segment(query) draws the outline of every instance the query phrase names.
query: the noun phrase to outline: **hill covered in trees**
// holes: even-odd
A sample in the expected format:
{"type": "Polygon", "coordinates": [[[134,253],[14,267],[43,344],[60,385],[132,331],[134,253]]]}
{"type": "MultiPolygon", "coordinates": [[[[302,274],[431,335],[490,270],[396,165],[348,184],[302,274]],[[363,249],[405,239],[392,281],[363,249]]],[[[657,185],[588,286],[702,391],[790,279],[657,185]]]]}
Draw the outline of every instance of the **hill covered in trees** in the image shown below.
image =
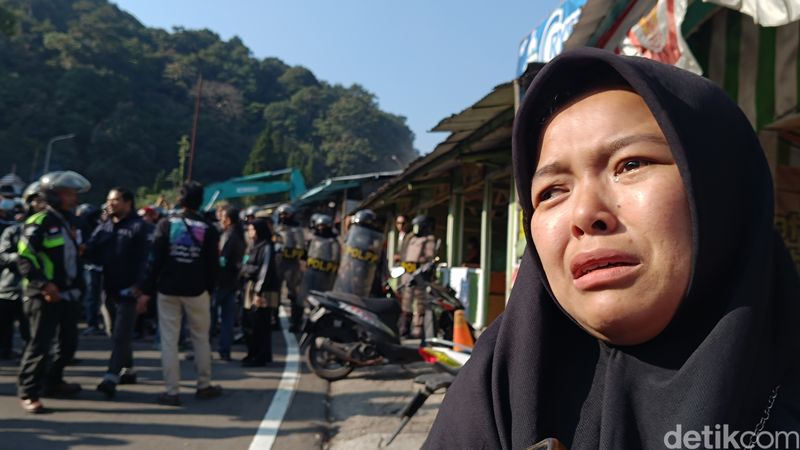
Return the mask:
{"type": "Polygon", "coordinates": [[[287,167],[301,169],[309,184],[333,176],[398,168],[391,155],[406,163],[417,156],[405,118],[379,110],[375,96],[357,84],[349,87],[325,83],[303,66],[290,66],[276,58],[256,59],[244,43],[236,37],[224,42],[214,31],[178,29],[170,31],[145,27],[134,17],[105,0],[0,0],[0,173],[15,168],[26,181],[31,173],[40,173],[48,140],[53,136],[74,133],[75,138],[55,144],[50,168],[77,169],[93,182],[93,198],[100,198],[110,186],[169,188],[180,178],[179,149],[188,145],[199,76],[203,81],[193,177],[203,182],[218,181],[242,174],[287,167]]]}

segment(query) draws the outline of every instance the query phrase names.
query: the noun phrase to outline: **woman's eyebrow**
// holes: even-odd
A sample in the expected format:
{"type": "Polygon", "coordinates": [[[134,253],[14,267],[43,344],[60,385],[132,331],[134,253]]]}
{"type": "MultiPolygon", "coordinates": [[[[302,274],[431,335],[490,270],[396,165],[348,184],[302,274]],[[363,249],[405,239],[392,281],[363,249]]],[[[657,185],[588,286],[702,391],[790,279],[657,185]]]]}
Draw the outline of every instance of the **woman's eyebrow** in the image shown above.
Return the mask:
{"type": "MultiPolygon", "coordinates": [[[[643,134],[637,134],[629,135],[614,139],[602,147],[605,152],[611,154],[628,146],[638,142],[646,142],[664,145],[669,145],[662,135],[647,133],[643,134]]],[[[538,177],[549,175],[556,175],[565,172],[566,168],[558,162],[554,162],[541,167],[536,170],[532,178],[532,182],[538,177]]]]}
{"type": "Polygon", "coordinates": [[[668,144],[663,136],[656,134],[647,133],[643,134],[635,134],[621,137],[613,140],[604,146],[607,151],[614,152],[617,150],[621,149],[638,142],[646,142],[658,144],[668,145],[668,144]]]}

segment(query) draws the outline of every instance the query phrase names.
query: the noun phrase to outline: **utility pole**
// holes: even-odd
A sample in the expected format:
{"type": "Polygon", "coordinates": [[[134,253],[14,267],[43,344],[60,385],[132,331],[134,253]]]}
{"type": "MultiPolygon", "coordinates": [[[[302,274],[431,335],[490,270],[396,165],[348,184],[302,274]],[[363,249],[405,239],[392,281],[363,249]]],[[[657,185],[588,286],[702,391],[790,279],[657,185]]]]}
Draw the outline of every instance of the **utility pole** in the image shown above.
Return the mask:
{"type": "Polygon", "coordinates": [[[192,177],[193,161],[195,152],[197,131],[200,111],[203,81],[202,74],[199,74],[198,79],[198,85],[195,106],[193,122],[189,162],[187,177],[187,181],[191,181],[192,177]]]}

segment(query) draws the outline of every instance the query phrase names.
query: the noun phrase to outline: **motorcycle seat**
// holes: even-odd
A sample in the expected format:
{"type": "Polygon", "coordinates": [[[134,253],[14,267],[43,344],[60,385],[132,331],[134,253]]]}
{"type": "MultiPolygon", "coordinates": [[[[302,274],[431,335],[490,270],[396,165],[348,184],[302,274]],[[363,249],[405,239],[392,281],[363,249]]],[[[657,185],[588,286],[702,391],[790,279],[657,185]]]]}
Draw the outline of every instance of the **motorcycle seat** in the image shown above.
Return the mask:
{"type": "Polygon", "coordinates": [[[381,314],[395,311],[400,309],[399,304],[395,301],[391,299],[383,297],[371,298],[363,298],[353,294],[329,291],[323,294],[331,298],[349,303],[356,306],[361,307],[377,314],[381,314]]]}

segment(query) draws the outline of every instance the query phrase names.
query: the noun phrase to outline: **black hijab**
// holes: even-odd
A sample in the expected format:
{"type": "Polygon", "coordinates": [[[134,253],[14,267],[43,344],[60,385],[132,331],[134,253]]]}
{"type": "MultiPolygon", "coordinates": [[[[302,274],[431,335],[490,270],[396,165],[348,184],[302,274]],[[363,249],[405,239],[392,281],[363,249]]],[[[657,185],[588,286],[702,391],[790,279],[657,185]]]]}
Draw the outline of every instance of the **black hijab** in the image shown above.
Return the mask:
{"type": "Polygon", "coordinates": [[[272,237],[272,234],[268,220],[259,218],[252,221],[250,224],[255,229],[256,235],[255,243],[259,243],[271,241],[272,237]]]}
{"type": "Polygon", "coordinates": [[[472,358],[449,390],[426,444],[427,448],[526,448],[543,439],[554,436],[571,449],[665,449],[665,435],[680,425],[683,432],[728,425],[730,430],[753,431],[762,417],[776,386],[781,385],[765,429],[791,431],[800,429],[800,391],[797,386],[800,336],[796,322],[800,317],[800,284],[793,264],[773,225],[773,187],[764,154],[748,120],[727,95],[710,81],[677,68],[641,58],[618,56],[602,50],[586,48],[565,52],[546,65],[533,81],[517,114],[513,135],[513,164],[528,244],[505,312],[480,338],[472,358]],[[538,143],[545,121],[558,99],[617,85],[622,81],[642,97],[655,117],[672,150],[688,196],[693,230],[692,271],[687,295],[669,326],[654,339],[636,346],[614,346],[590,336],[559,308],[549,287],[531,237],[531,179],[537,164],[538,143]]]}

